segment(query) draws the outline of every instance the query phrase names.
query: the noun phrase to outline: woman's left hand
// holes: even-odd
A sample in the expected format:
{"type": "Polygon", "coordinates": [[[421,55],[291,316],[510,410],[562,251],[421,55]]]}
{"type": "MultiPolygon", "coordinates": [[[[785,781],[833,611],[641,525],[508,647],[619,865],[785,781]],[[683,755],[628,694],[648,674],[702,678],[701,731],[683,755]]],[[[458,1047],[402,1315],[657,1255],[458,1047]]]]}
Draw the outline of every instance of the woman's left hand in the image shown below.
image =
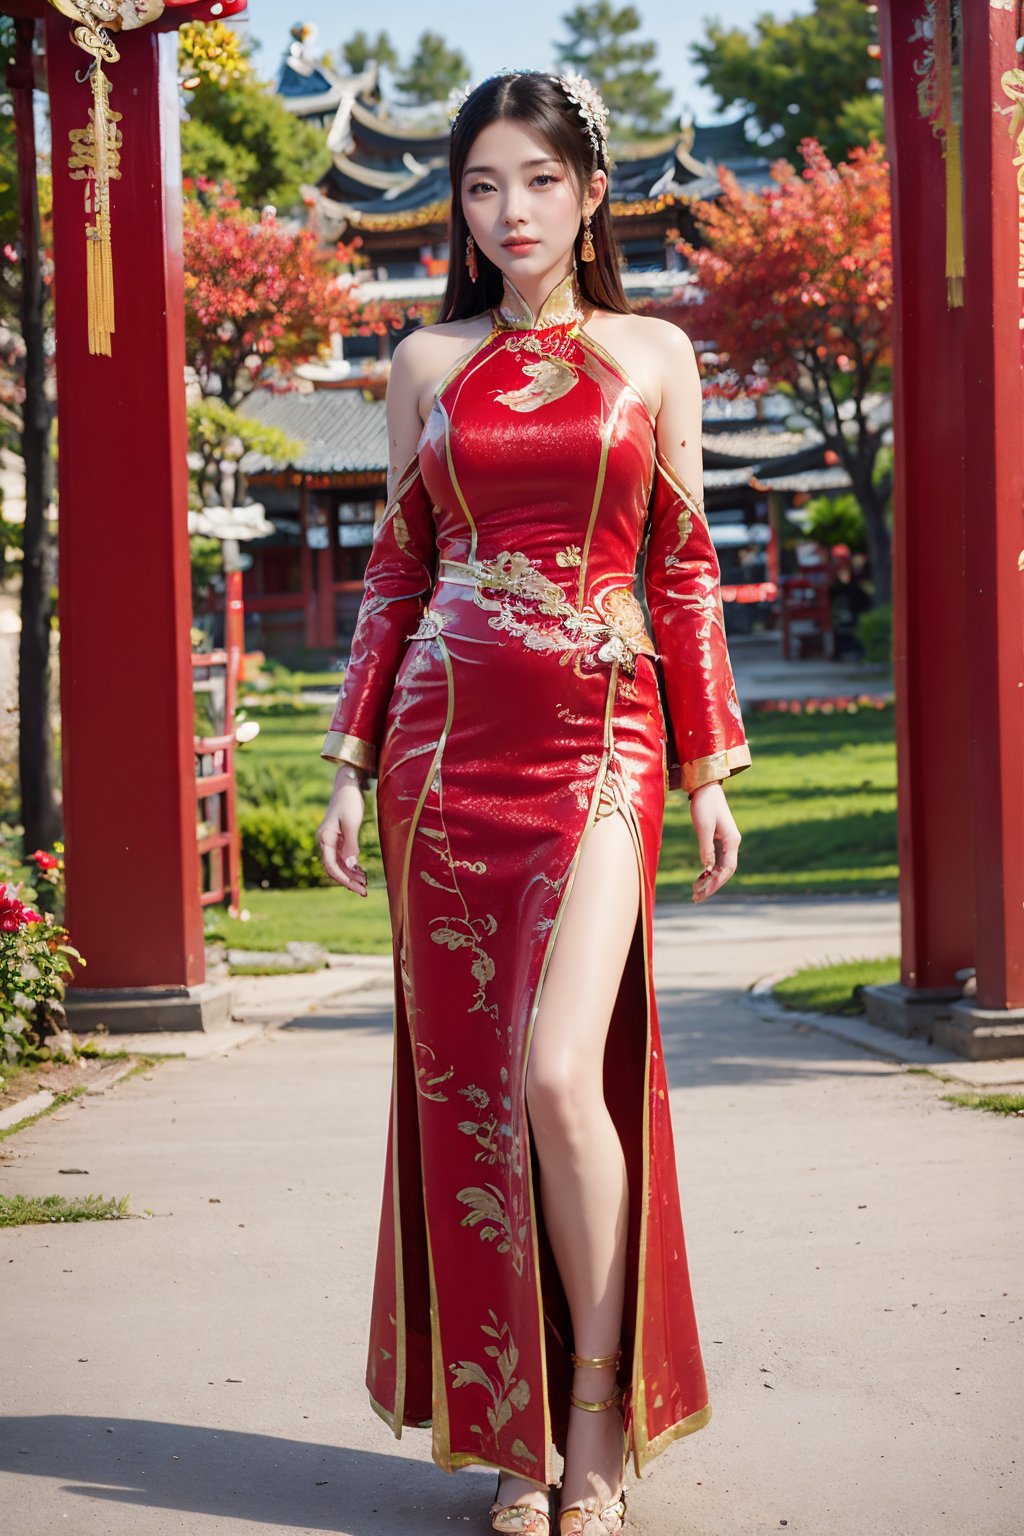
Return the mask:
{"type": "Polygon", "coordinates": [[[697,836],[699,854],[703,868],[701,874],[693,884],[693,901],[697,903],[707,899],[725,884],[735,871],[741,838],[721,783],[713,782],[699,787],[690,798],[691,819],[697,836]]]}

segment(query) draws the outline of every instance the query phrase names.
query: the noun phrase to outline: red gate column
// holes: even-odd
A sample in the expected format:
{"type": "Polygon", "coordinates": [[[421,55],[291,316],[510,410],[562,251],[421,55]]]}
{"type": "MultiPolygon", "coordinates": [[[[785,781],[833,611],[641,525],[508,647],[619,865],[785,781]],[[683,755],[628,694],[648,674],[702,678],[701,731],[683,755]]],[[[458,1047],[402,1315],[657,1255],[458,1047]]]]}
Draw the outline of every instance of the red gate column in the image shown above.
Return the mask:
{"type": "Polygon", "coordinates": [[[88,963],[68,998],[74,1023],[86,1028],[102,1017],[110,1028],[200,1027],[227,1012],[225,989],[203,988],[204,956],[196,842],[190,643],[191,602],[188,540],[179,119],[175,33],[146,28],[117,36],[120,59],[109,67],[111,109],[121,114],[120,178],[110,182],[116,328],[110,356],[89,354],[87,336],[84,182],[68,176],[69,132],[87,126],[90,86],[74,81],[90,60],[70,39],[70,19],[50,9],[46,17],[47,70],[51,105],[59,441],[62,742],[69,930],[88,963]]]}
{"type": "Polygon", "coordinates": [[[1019,555],[1024,545],[1024,434],[1018,258],[1018,188],[1000,75],[1024,64],[1015,50],[1017,0],[961,0],[957,7],[963,86],[964,304],[949,307],[946,274],[946,163],[919,96],[933,18],[922,0],[881,0],[878,15],[886,106],[886,138],[892,170],[896,329],[894,392],[896,483],[894,541],[894,656],[897,708],[902,985],[867,989],[868,1016],[903,1033],[921,1033],[972,1058],[1024,1055],[1024,662],[1019,555]],[[978,996],[962,999],[956,971],[976,970],[978,996]]]}
{"type": "Polygon", "coordinates": [[[964,5],[965,282],[965,533],[972,790],[970,805],[974,834],[975,957],[978,1011],[1024,1010],[1024,555],[1024,198],[1024,130],[1008,109],[1024,109],[1024,54],[1015,53],[1015,39],[1024,26],[1019,5],[964,5]]]}
{"type": "Polygon", "coordinates": [[[886,141],[891,170],[895,314],[894,353],[894,619],[902,980],[907,1002],[960,995],[954,972],[972,963],[971,819],[969,811],[967,628],[963,562],[962,383],[963,309],[947,308],[945,265],[945,175],[940,144],[917,108],[921,43],[910,39],[924,0],[883,0],[878,16],[886,114],[886,141]]]}

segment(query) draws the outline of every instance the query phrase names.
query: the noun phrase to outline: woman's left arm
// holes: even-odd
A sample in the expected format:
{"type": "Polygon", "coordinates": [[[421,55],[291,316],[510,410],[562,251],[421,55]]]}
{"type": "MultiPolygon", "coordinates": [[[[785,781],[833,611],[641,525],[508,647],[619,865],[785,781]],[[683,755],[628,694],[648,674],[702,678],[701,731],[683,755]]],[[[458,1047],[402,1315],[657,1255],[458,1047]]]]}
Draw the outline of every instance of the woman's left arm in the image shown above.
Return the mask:
{"type": "Polygon", "coordinates": [[[721,782],[751,764],[725,636],[719,565],[703,506],[702,387],[692,342],[680,328],[667,323],[659,328],[658,344],[662,378],[661,404],[656,423],[656,457],[648,511],[649,529],[643,575],[644,589],[664,678],[670,740],[681,768],[681,786],[687,790],[703,869],[693,888],[695,901],[704,900],[722,886],[735,871],[740,837],[721,782]]]}

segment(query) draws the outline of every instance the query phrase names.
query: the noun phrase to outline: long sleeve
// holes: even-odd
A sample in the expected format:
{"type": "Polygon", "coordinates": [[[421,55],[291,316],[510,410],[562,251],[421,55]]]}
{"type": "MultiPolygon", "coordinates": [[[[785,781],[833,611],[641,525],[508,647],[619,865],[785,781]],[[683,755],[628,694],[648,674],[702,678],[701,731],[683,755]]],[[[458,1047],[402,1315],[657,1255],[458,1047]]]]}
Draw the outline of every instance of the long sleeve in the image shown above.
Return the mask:
{"type": "Polygon", "coordinates": [[[407,466],[375,528],[371,552],[365,574],[365,587],[351,644],[349,661],[320,756],[375,773],[385,717],[406,639],[415,630],[434,581],[437,556],[432,508],[416,458],[407,466]]]}
{"type": "Polygon", "coordinates": [[[691,791],[708,782],[720,781],[751,764],[726,641],[720,585],[720,569],[706,518],[690,492],[659,449],[648,507],[648,534],[643,574],[644,592],[653,627],[668,733],[669,786],[691,791]]]}

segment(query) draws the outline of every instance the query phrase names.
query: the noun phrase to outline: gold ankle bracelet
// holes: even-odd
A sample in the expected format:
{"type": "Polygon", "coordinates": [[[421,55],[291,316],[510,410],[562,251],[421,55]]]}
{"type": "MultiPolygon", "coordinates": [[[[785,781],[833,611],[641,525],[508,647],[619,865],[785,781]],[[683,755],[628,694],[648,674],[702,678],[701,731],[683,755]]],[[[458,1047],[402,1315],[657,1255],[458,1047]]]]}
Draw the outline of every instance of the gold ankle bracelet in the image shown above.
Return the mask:
{"type": "Polygon", "coordinates": [[[574,1366],[579,1367],[600,1367],[618,1364],[621,1357],[621,1346],[611,1354],[601,1357],[585,1357],[572,1352],[571,1358],[574,1366]]]}

